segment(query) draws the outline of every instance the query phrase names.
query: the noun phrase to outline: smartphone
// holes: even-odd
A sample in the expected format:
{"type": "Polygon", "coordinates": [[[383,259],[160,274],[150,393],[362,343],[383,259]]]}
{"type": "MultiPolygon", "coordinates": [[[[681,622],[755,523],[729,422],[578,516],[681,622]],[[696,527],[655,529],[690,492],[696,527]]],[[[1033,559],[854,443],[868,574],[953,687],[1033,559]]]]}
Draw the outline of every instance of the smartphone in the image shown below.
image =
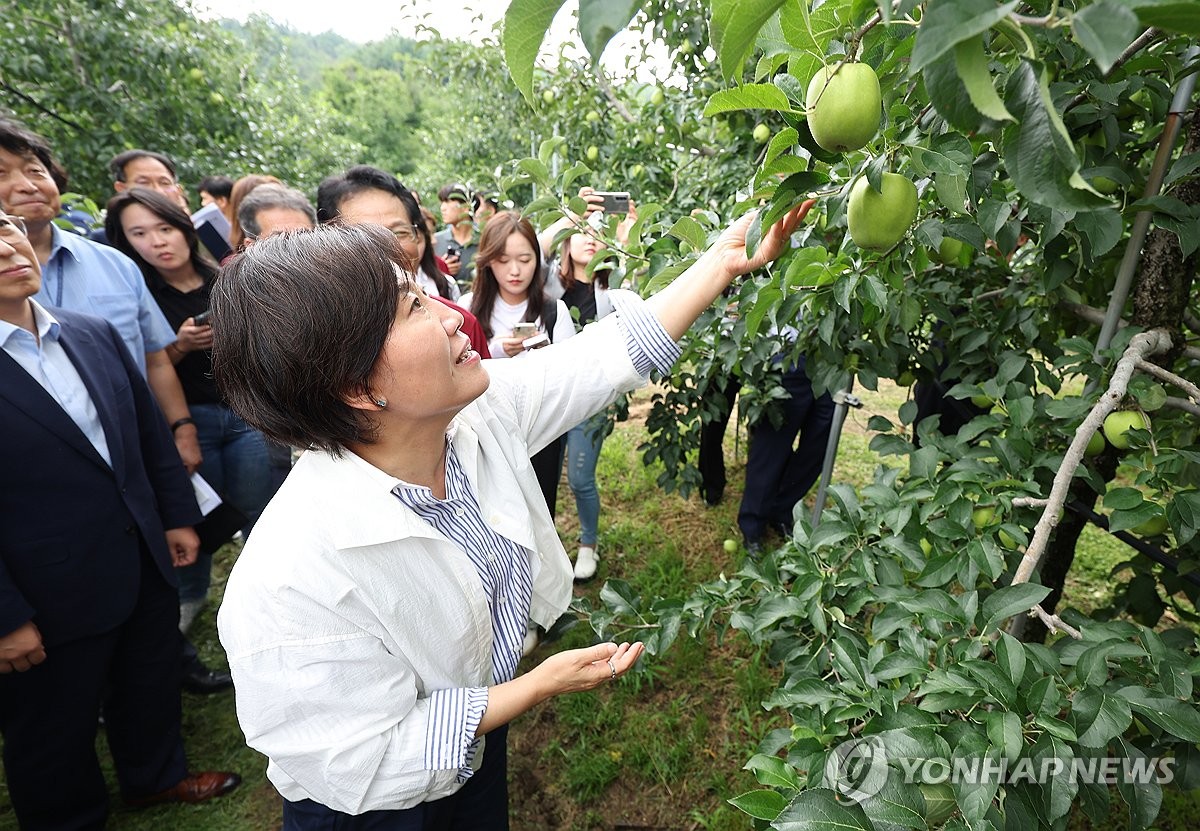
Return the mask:
{"type": "Polygon", "coordinates": [[[548,335],[544,333],[540,333],[524,341],[523,346],[524,350],[529,350],[542,347],[550,343],[548,335]]]}
{"type": "Polygon", "coordinates": [[[513,330],[513,337],[524,340],[535,336],[538,332],[536,324],[531,322],[522,322],[514,325],[513,330]]]}
{"type": "Polygon", "coordinates": [[[210,309],[198,314],[193,317],[193,325],[200,326],[209,325],[210,309]]]}
{"type": "Polygon", "coordinates": [[[458,257],[461,259],[463,249],[457,242],[448,242],[446,250],[445,258],[458,257]]]}
{"type": "Polygon", "coordinates": [[[617,213],[626,214],[629,212],[630,192],[595,192],[595,195],[603,198],[602,209],[607,214],[612,214],[617,213]]]}

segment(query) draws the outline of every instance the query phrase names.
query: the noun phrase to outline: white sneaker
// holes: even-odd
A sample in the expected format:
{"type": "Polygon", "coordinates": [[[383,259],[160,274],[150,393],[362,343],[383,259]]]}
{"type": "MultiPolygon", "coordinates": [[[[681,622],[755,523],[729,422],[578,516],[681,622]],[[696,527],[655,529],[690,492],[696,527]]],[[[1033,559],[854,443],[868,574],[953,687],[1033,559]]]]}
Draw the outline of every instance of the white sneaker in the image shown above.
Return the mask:
{"type": "Polygon", "coordinates": [[[574,568],[574,581],[581,582],[589,580],[595,576],[597,569],[599,557],[593,546],[580,546],[574,568]]]}

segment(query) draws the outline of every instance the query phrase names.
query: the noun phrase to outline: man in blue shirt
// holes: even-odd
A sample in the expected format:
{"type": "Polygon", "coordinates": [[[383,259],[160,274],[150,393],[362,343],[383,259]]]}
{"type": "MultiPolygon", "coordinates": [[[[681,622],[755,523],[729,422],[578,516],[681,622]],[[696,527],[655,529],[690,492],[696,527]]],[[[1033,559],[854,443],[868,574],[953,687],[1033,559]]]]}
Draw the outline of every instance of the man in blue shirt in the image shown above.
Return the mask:
{"type": "Polygon", "coordinates": [[[64,308],[100,316],[114,323],[150,386],[172,430],[178,451],[189,472],[193,472],[201,462],[200,448],[181,385],[165,349],[176,336],[150,295],[138,267],[122,253],[57,228],[53,221],[61,209],[60,192],[66,185],[66,174],[43,139],[10,119],[0,119],[0,200],[12,214],[23,219],[43,273],[42,288],[34,298],[44,306],[64,308]]]}

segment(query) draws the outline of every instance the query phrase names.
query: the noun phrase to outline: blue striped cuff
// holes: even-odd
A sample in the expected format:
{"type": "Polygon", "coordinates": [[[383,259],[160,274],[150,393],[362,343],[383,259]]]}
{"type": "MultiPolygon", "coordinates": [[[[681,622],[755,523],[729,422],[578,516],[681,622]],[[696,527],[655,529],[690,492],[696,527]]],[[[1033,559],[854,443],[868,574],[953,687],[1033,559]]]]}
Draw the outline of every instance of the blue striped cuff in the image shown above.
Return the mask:
{"type": "Polygon", "coordinates": [[[434,691],[430,696],[425,748],[425,767],[429,770],[459,769],[459,776],[463,781],[473,773],[468,766],[474,754],[472,748],[476,741],[475,735],[488,703],[488,692],[486,687],[474,688],[459,688],[434,691]]]}
{"type": "Polygon", "coordinates": [[[681,347],[672,340],[659,321],[640,299],[634,300],[635,295],[627,295],[621,292],[613,292],[614,309],[618,312],[618,325],[623,335],[627,351],[637,372],[647,377],[652,369],[658,369],[661,374],[668,375],[681,354],[681,347]]]}

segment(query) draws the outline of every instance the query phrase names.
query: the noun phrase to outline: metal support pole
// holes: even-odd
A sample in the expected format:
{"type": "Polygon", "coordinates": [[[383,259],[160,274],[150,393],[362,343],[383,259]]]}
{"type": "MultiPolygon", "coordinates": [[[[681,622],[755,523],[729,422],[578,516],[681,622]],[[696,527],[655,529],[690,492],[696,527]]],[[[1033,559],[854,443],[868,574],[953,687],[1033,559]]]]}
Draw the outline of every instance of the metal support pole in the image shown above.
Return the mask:
{"type": "Polygon", "coordinates": [[[845,388],[834,394],[835,409],[811,519],[811,523],[814,528],[818,526],[825,502],[828,488],[830,483],[847,412],[850,407],[859,408],[863,406],[862,401],[851,393],[854,383],[854,376],[851,376],[845,388]]]}

